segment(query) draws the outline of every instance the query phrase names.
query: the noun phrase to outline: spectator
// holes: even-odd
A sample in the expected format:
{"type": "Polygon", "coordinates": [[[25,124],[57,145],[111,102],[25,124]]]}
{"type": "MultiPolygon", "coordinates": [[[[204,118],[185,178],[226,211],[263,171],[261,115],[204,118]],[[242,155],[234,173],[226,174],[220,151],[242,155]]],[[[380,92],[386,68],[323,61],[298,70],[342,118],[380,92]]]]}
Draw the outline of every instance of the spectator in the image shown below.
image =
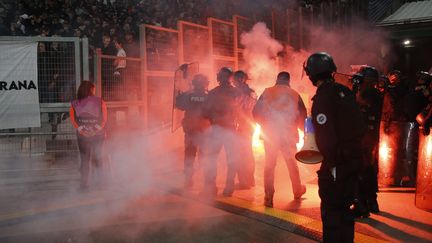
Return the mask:
{"type": "Polygon", "coordinates": [[[125,51],[129,57],[140,57],[140,48],[139,43],[135,40],[134,35],[132,32],[126,32],[125,37],[124,49],[125,51]]]}
{"type": "Polygon", "coordinates": [[[121,95],[125,96],[125,93],[119,91],[124,89],[124,79],[126,67],[127,66],[126,59],[126,52],[124,51],[122,42],[119,40],[115,40],[114,43],[117,50],[117,55],[116,55],[118,58],[114,60],[113,64],[114,66],[114,71],[113,75],[114,79],[114,83],[113,85],[116,92],[115,93],[115,97],[118,99],[122,98],[123,99],[127,97],[119,97],[119,95],[121,95]]]}

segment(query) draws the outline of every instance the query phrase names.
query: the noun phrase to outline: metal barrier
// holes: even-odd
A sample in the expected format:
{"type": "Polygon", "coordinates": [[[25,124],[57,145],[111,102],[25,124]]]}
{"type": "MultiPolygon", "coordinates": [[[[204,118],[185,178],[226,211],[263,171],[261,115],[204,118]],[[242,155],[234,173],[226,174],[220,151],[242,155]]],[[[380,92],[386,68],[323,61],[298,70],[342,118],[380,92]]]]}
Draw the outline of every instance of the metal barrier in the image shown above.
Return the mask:
{"type": "Polygon", "coordinates": [[[189,22],[183,21],[178,21],[179,47],[179,63],[199,63],[201,73],[210,74],[210,44],[208,40],[209,31],[207,26],[200,25],[189,22]]]}
{"type": "Polygon", "coordinates": [[[249,19],[245,17],[237,15],[233,15],[234,33],[234,39],[235,58],[236,62],[235,67],[236,70],[240,69],[245,71],[247,67],[245,61],[243,57],[243,51],[244,47],[241,43],[241,34],[250,31],[253,26],[253,22],[249,19]]]}
{"type": "Polygon", "coordinates": [[[142,50],[143,63],[142,67],[146,94],[146,118],[145,123],[148,128],[171,126],[172,115],[174,72],[179,65],[178,40],[178,31],[161,27],[148,25],[142,25],[140,29],[141,42],[145,46],[141,46],[142,50]]]}
{"type": "Polygon", "coordinates": [[[234,23],[212,18],[208,18],[209,37],[210,47],[211,60],[212,64],[211,71],[212,74],[217,72],[221,67],[229,67],[235,70],[236,66],[234,39],[235,34],[234,31],[234,23]]]}
{"type": "Polygon", "coordinates": [[[68,116],[70,101],[74,98],[77,88],[82,79],[89,79],[88,60],[88,44],[87,39],[83,39],[72,37],[9,37],[1,36],[0,41],[38,41],[38,76],[39,96],[41,116],[41,127],[33,128],[8,129],[0,131],[0,156],[31,156],[37,154],[72,152],[73,156],[77,155],[76,135],[68,116]]]}

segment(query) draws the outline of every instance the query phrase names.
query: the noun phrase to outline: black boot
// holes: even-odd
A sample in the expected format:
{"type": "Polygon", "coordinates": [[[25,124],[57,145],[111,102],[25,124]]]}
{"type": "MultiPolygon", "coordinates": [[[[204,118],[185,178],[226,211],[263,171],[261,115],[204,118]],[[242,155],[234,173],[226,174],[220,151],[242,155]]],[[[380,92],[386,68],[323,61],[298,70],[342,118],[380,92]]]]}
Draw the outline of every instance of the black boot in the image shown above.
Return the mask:
{"type": "Polygon", "coordinates": [[[360,201],[361,200],[355,199],[353,203],[353,207],[352,210],[356,218],[366,218],[370,216],[369,210],[368,209],[365,204],[360,201]]]}
{"type": "Polygon", "coordinates": [[[368,201],[368,207],[370,212],[376,214],[378,214],[380,212],[378,203],[376,199],[371,199],[369,200],[368,201]]]}

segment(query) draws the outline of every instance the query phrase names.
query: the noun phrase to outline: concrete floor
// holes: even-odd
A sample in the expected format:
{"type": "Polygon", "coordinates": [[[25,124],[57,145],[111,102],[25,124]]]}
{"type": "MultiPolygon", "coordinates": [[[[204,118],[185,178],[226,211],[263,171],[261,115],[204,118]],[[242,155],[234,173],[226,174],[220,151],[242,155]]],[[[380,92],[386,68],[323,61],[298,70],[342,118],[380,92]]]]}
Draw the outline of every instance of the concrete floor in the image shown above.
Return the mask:
{"type": "Polygon", "coordinates": [[[201,203],[181,197],[156,190],[143,196],[129,195],[120,191],[108,190],[94,190],[84,193],[48,192],[32,193],[23,198],[31,201],[17,201],[17,198],[7,200],[3,198],[2,205],[3,212],[0,216],[0,242],[6,242],[168,242],[314,242],[306,238],[255,220],[229,213],[201,203]]]}
{"type": "MultiPolygon", "coordinates": [[[[0,180],[0,241],[27,242],[108,242],[138,241],[161,242],[305,242],[309,240],[287,232],[309,229],[319,236],[311,236],[306,233],[299,232],[312,239],[319,239],[321,227],[316,179],[316,171],[319,165],[310,165],[298,164],[302,180],[307,186],[307,191],[301,200],[293,200],[288,172],[283,161],[279,160],[276,168],[275,183],[276,188],[274,209],[263,208],[263,170],[264,162],[263,151],[256,150],[256,185],[252,190],[235,191],[232,198],[217,197],[217,202],[239,209],[235,212],[247,218],[216,209],[213,203],[201,202],[197,195],[201,191],[203,179],[201,163],[197,162],[195,168],[195,185],[192,191],[182,191],[183,182],[182,147],[168,146],[174,149],[170,152],[166,151],[167,144],[180,139],[146,139],[138,137],[133,139],[118,138],[121,143],[107,144],[107,150],[110,151],[108,171],[112,182],[108,189],[94,186],[87,192],[78,191],[77,166],[64,166],[71,172],[66,174],[63,169],[51,175],[53,169],[22,173],[18,170],[3,171],[0,180]],[[164,152],[156,156],[148,152],[156,149],[164,152]],[[51,182],[44,181],[45,173],[53,177],[51,182]],[[291,221],[289,227],[280,226],[284,221],[291,221]],[[261,218],[277,220],[265,221],[261,218]],[[260,219],[268,224],[259,223],[260,219]]],[[[356,224],[356,242],[432,242],[432,213],[414,207],[414,193],[409,191],[399,192],[387,191],[379,193],[378,199],[382,212],[367,219],[358,220],[356,224]]],[[[221,192],[223,188],[226,170],[222,152],[220,156],[217,182],[221,192]]],[[[51,162],[49,166],[59,170],[57,161],[51,162]]]]}

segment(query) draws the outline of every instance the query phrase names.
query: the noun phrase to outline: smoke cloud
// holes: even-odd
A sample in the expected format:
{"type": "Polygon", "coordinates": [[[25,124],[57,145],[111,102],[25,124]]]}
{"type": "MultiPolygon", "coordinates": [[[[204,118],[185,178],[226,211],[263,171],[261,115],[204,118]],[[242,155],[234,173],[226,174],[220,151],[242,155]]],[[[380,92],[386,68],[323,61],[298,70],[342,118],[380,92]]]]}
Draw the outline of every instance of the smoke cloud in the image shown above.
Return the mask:
{"type": "Polygon", "coordinates": [[[309,49],[312,53],[318,51],[323,51],[327,52],[333,56],[335,63],[338,68],[338,72],[347,73],[352,72],[351,65],[360,65],[365,64],[376,67],[380,72],[385,72],[391,61],[390,53],[391,46],[386,33],[379,29],[373,28],[368,24],[358,19],[352,27],[334,28],[330,30],[317,26],[308,26],[310,37],[309,49]]]}
{"type": "MultiPolygon", "coordinates": [[[[307,49],[296,49],[288,44],[282,44],[271,37],[270,31],[264,23],[260,22],[255,25],[250,32],[241,34],[241,43],[245,46],[244,55],[245,61],[247,65],[247,70],[252,80],[250,84],[260,95],[265,88],[273,85],[276,78],[277,73],[281,71],[288,71],[291,76],[291,87],[300,93],[309,111],[311,104],[311,99],[315,93],[316,89],[311,83],[303,70],[303,64],[311,53],[323,51],[329,53],[333,58],[337,67],[337,72],[345,74],[352,74],[357,71],[352,67],[362,65],[368,65],[376,67],[383,74],[387,72],[392,60],[391,44],[386,33],[379,29],[373,28],[369,24],[364,21],[356,19],[353,27],[326,28],[315,25],[305,25],[304,28],[309,35],[309,39],[305,41],[307,49]]],[[[337,81],[350,87],[349,76],[337,74],[335,77],[337,81]]]]}
{"type": "Polygon", "coordinates": [[[250,32],[244,33],[241,36],[241,43],[245,46],[244,55],[247,65],[248,72],[252,80],[252,85],[256,90],[258,94],[262,93],[263,89],[271,83],[274,83],[276,76],[279,70],[276,64],[276,58],[278,53],[283,50],[283,46],[277,41],[271,37],[270,30],[266,27],[265,23],[260,22],[255,24],[250,32]]]}

